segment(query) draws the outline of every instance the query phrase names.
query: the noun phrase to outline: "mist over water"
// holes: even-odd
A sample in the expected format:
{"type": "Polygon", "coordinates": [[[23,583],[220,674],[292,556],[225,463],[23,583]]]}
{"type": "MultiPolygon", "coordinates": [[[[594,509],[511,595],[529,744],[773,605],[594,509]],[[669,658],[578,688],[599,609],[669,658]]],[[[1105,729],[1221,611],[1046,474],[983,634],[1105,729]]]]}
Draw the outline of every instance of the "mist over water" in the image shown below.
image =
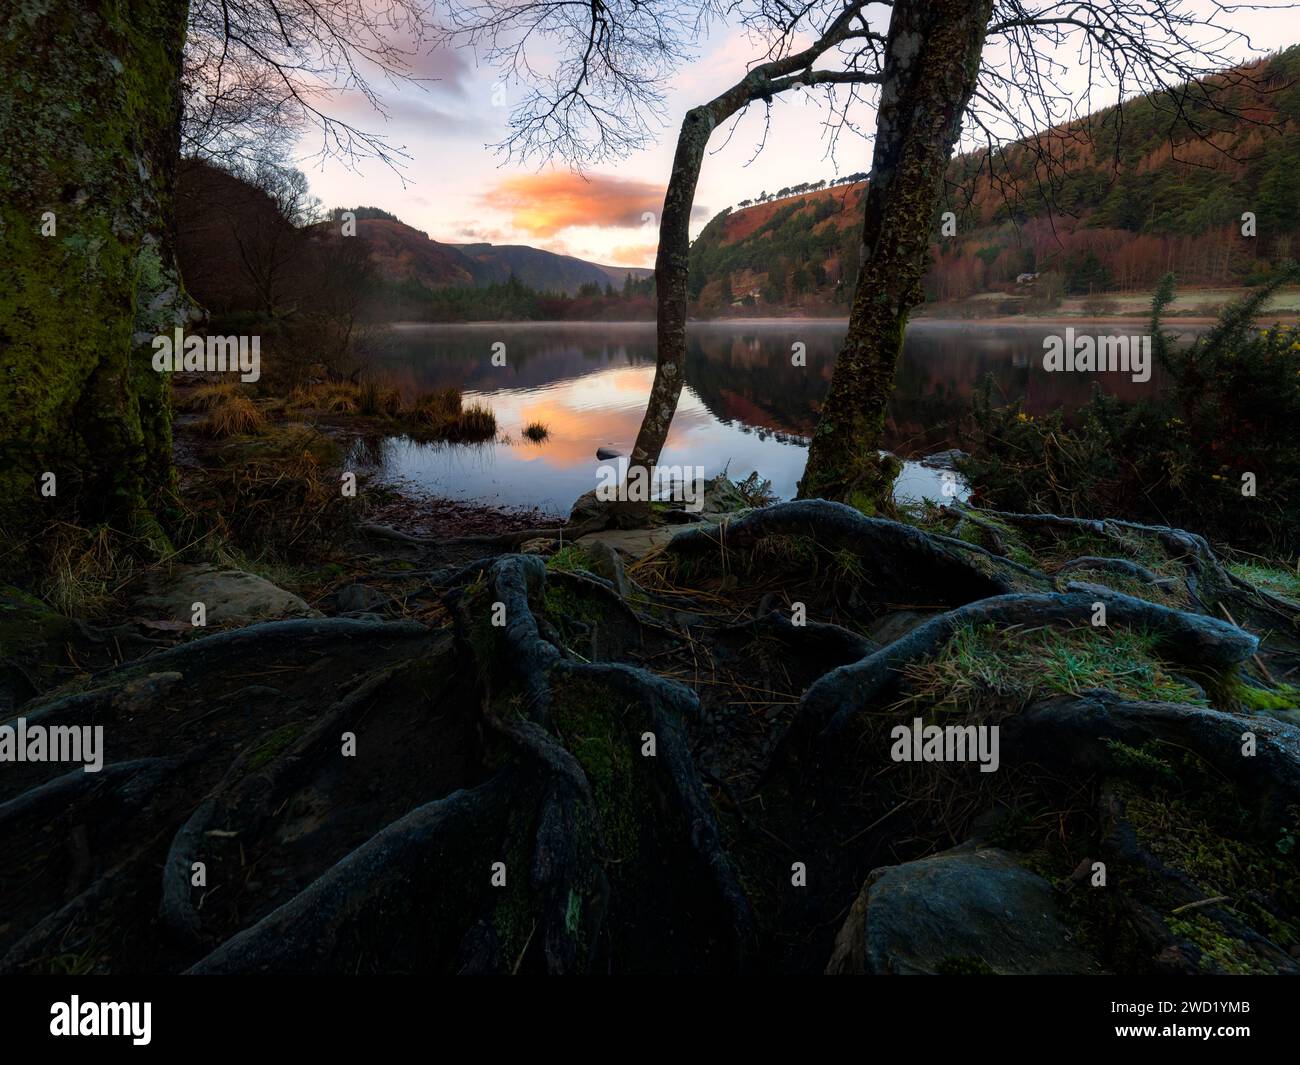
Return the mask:
{"type": "MultiPolygon", "coordinates": [[[[374,371],[407,393],[454,386],[491,406],[498,420],[498,441],[474,447],[416,443],[401,436],[368,441],[362,458],[378,465],[381,477],[436,496],[566,513],[575,498],[597,485],[598,446],[630,453],[654,374],[654,323],[529,323],[398,325],[374,371]],[[531,421],[547,425],[549,438],[534,445],[520,433],[531,421]],[[492,366],[491,355],[494,343],[506,344],[506,366],[492,366]]],[[[846,325],[843,321],[732,321],[691,324],[688,333],[687,381],[660,465],[703,466],[709,478],[726,468],[734,479],[757,470],[783,499],[792,497],[806,460],[806,439],[813,431],[846,325]],[[794,344],[806,346],[806,366],[791,365],[794,344]]],[[[956,423],[969,412],[972,393],[988,373],[1003,401],[1023,398],[1026,411],[1037,416],[1062,406],[1074,411],[1091,397],[1093,385],[1130,401],[1154,394],[1161,382],[1158,369],[1148,383],[1134,383],[1127,374],[1046,373],[1042,362],[1044,337],[1064,330],[1066,324],[916,321],[909,327],[888,421],[886,446],[908,460],[957,445],[956,423]]],[[[940,473],[909,461],[899,484],[900,497],[941,497],[940,473]]],[[[1111,320],[1071,323],[1078,335],[1139,335],[1144,325],[1111,320]]]]}

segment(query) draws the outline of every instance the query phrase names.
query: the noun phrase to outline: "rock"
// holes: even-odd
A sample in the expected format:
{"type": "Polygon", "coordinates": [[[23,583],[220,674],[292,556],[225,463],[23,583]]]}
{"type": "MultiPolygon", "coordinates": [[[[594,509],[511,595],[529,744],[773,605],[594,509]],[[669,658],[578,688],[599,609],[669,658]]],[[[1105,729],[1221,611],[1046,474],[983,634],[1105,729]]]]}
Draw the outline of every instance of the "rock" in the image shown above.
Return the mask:
{"type": "Polygon", "coordinates": [[[932,974],[950,972],[1013,974],[1099,974],[1102,966],[1076,944],[1060,918],[1055,895],[1047,881],[1023,868],[1009,852],[966,845],[927,858],[872,871],[837,938],[827,972],[831,974],[932,974]]]}
{"type": "Polygon", "coordinates": [[[589,534],[575,541],[590,553],[596,544],[604,544],[614,549],[627,559],[636,560],[665,545],[680,531],[680,527],[665,526],[649,529],[607,530],[589,534]]]}
{"type": "Polygon", "coordinates": [[[342,613],[367,612],[386,605],[390,599],[388,595],[365,584],[355,583],[340,588],[335,594],[337,610],[342,613]]]}
{"type": "Polygon", "coordinates": [[[151,710],[159,706],[173,687],[184,678],[181,672],[167,671],[147,675],[128,682],[113,696],[111,705],[114,709],[130,715],[151,710]]]}
{"type": "Polygon", "coordinates": [[[957,471],[957,463],[968,458],[968,454],[961,450],[954,448],[922,457],[919,461],[920,465],[934,469],[957,471]]]}
{"type": "Polygon", "coordinates": [[[719,475],[705,484],[702,510],[704,514],[710,516],[735,514],[748,509],[749,504],[730,479],[723,475],[719,475]]]}
{"type": "Polygon", "coordinates": [[[597,448],[596,453],[597,460],[611,460],[624,457],[621,452],[613,448],[603,446],[597,448]]]}
{"type": "Polygon", "coordinates": [[[617,550],[607,542],[597,539],[584,547],[591,561],[590,567],[592,572],[610,581],[621,596],[628,597],[633,587],[626,576],[622,560],[617,550]]]}
{"type": "Polygon", "coordinates": [[[583,494],[573,505],[568,520],[568,524],[578,524],[603,515],[608,504],[596,498],[595,488],[583,494]]]}
{"type": "Polygon", "coordinates": [[[520,547],[520,553],[527,554],[549,555],[554,553],[559,548],[559,539],[544,537],[538,537],[525,541],[520,547]]]}
{"type": "Polygon", "coordinates": [[[299,597],[252,573],[203,564],[174,566],[169,574],[153,574],[148,578],[143,594],[136,598],[135,612],[174,621],[191,621],[194,602],[202,602],[205,607],[208,627],[274,619],[323,617],[299,597]]]}

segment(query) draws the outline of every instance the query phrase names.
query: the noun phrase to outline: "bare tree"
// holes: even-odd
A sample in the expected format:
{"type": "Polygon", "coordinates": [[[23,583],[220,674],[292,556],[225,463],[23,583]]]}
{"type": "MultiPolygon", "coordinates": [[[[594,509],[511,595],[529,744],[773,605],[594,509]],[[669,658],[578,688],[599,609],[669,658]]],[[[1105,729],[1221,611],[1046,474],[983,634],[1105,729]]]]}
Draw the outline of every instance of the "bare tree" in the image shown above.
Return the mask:
{"type": "MultiPolygon", "coordinates": [[[[702,162],[713,131],[757,102],[769,106],[777,95],[801,88],[847,86],[853,89],[878,83],[883,36],[871,29],[863,15],[869,0],[820,0],[799,4],[770,0],[751,2],[648,5],[641,0],[610,0],[581,6],[544,2],[518,4],[503,0],[485,0],[457,7],[445,39],[483,45],[488,59],[521,79],[535,73],[528,49],[534,40],[544,40],[563,57],[553,72],[534,84],[512,116],[510,134],[500,147],[509,156],[558,156],[575,165],[598,161],[645,145],[652,116],[660,115],[666,80],[686,52],[683,40],[693,39],[710,20],[726,13],[765,43],[767,56],[724,92],[687,112],[681,124],[661,214],[655,272],[657,309],[656,370],[648,405],[627,470],[628,483],[650,484],[650,473],[662,450],[685,379],[689,227],[702,162]],[[812,43],[801,47],[796,42],[811,35],[812,43]]],[[[631,495],[610,516],[621,525],[637,524],[648,512],[648,498],[631,495]]]]}
{"type": "Polygon", "coordinates": [[[337,157],[351,166],[372,159],[397,168],[409,157],[385,136],[340,118],[336,103],[347,93],[365,100],[381,118],[386,116],[381,86],[421,85],[414,62],[430,46],[433,23],[430,0],[193,0],[189,5],[182,83],[184,91],[182,141],[184,153],[233,164],[247,164],[259,150],[283,148],[314,132],[319,155],[337,157]]]}
{"type": "Polygon", "coordinates": [[[295,309],[284,305],[286,276],[291,273],[304,252],[308,236],[304,228],[318,220],[319,203],[310,193],[307,179],[303,172],[262,155],[251,165],[238,171],[251,193],[264,195],[275,208],[274,212],[240,211],[232,220],[230,230],[240,261],[256,295],[258,309],[269,321],[295,309]]]}
{"type": "MultiPolygon", "coordinates": [[[[881,457],[885,420],[909,314],[921,298],[921,280],[946,172],[964,119],[984,133],[994,148],[986,157],[991,168],[997,165],[1000,144],[1033,133],[1028,144],[1045,166],[1032,169],[1038,179],[1050,181],[1062,138],[1039,134],[1088,109],[1103,86],[1118,99],[1140,91],[1152,95],[1169,114],[1171,136],[1206,137],[1217,127],[1214,118],[1239,117],[1222,95],[1223,79],[1213,76],[1232,64],[1232,46],[1250,42],[1214,16],[1225,9],[1215,4],[1208,15],[1179,0],[1119,0],[1102,4],[1069,0],[1032,5],[1016,0],[894,0],[864,222],[862,261],[847,332],[811,444],[799,496],[840,499],[871,513],[888,501],[897,472],[896,460],[881,457]],[[1087,81],[1080,91],[1069,91],[1070,65],[1057,55],[1065,47],[1087,81]]],[[[1087,134],[1076,126],[1065,137],[1087,134]]]]}
{"type": "MultiPolygon", "coordinates": [[[[963,128],[986,143],[968,180],[982,167],[1007,196],[1023,197],[1025,179],[1049,199],[1068,146],[1088,139],[1087,115],[1103,91],[1118,100],[1145,92],[1168,114],[1170,139],[1205,138],[1241,117],[1226,100],[1225,86],[1248,75],[1224,71],[1251,42],[1224,22],[1224,14],[1239,7],[1168,0],[1042,0],[970,0],[815,3],[783,2],[670,5],[659,35],[646,33],[647,6],[634,0],[586,5],[487,0],[460,6],[454,33],[486,45],[488,56],[522,77],[533,73],[526,46],[539,37],[564,57],[517,109],[503,149],[511,154],[557,156],[577,166],[643,145],[649,118],[661,112],[664,67],[683,58],[677,33],[721,15],[764,35],[770,57],[719,98],[686,113],[661,220],[656,274],[659,303],[656,378],[632,459],[633,468],[653,466],[662,449],[684,379],[687,225],[703,145],[717,124],[750,104],[795,86],[827,85],[832,134],[863,128],[854,110],[862,86],[880,85],[860,268],[848,329],[799,493],[848,500],[871,512],[889,495],[895,470],[877,458],[907,316],[921,298],[920,282],[946,174],[963,128]],[[1004,149],[1013,142],[1034,156],[1026,174],[1011,174],[1004,149]],[[792,42],[811,31],[816,43],[799,52],[792,42]],[[847,84],[855,90],[840,96],[833,90],[847,84]]],[[[624,508],[620,520],[642,516],[635,507],[624,508]]]]}

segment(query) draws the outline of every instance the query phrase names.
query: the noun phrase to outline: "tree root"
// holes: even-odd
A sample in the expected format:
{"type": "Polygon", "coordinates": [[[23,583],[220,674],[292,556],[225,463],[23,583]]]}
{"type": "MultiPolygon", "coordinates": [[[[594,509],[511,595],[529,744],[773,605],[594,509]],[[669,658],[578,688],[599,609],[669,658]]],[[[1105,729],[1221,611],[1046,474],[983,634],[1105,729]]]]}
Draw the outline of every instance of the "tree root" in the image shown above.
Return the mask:
{"type": "Polygon", "coordinates": [[[1294,814],[1287,810],[1300,804],[1300,730],[1266,716],[1243,716],[1185,704],[1128,701],[1107,692],[1096,691],[1080,696],[1061,696],[1036,703],[1008,721],[1002,729],[1009,750],[1021,752],[1020,758],[1087,773],[1105,772],[1114,766],[1110,743],[1120,742],[1133,749],[1153,741],[1172,744],[1191,751],[1232,782],[1242,796],[1254,805],[1257,822],[1268,831],[1280,831],[1294,824],[1294,814]],[[1250,732],[1255,738],[1255,755],[1243,757],[1243,734],[1250,732]]]}
{"type": "Polygon", "coordinates": [[[961,540],[930,534],[910,525],[881,518],[869,518],[846,504],[812,498],[753,511],[738,519],[713,525],[686,529],[672,538],[664,553],[676,558],[696,557],[749,551],[766,536],[807,536],[826,549],[846,549],[857,555],[869,568],[874,567],[881,580],[897,583],[900,570],[912,575],[911,590],[919,587],[938,593],[944,602],[963,602],[1019,590],[1027,580],[1044,588],[1050,583],[1044,575],[961,540]]]}
{"type": "Polygon", "coordinates": [[[1149,569],[1127,559],[1111,557],[1087,556],[1080,556],[1056,568],[1055,575],[1059,575],[1071,570],[1082,569],[1097,571],[1108,571],[1152,585],[1168,586],[1174,583],[1170,578],[1163,578],[1149,569]]]}
{"type": "MultiPolygon", "coordinates": [[[[907,665],[937,654],[961,626],[1089,625],[1100,601],[1107,623],[1150,632],[1169,660],[1229,674],[1257,650],[1258,639],[1230,622],[1076,582],[1058,592],[1057,576],[1091,569],[1156,586],[1169,580],[1141,563],[1101,553],[1072,559],[1050,576],[988,549],[817,499],[756,510],[731,522],[685,529],[663,551],[671,563],[727,571],[733,561],[809,559],[807,544],[763,544],[767,537],[807,538],[819,554],[806,599],[819,613],[826,572],[854,585],[848,604],[831,589],[826,619],[796,625],[779,605],[791,592],[788,572],[728,601],[734,578],[689,616],[677,595],[638,592],[632,603],[597,575],[551,573],[537,555],[494,555],[461,568],[428,571],[453,616],[454,637],[415,623],[344,619],[274,622],[204,637],[94,675],[87,691],[55,693],[22,709],[29,722],[107,723],[119,758],[101,773],[9,778],[27,788],[0,806],[0,838],[36,857],[3,880],[19,903],[4,969],[161,967],[185,972],[694,972],[824,964],[835,925],[871,867],[928,853],[921,823],[934,810],[954,842],[994,805],[1036,801],[1064,780],[1070,800],[1103,786],[1104,856],[1120,878],[1135,870],[1146,879],[1116,894],[1148,952],[1171,972],[1224,964],[1185,936],[1184,906],[1274,971],[1292,964],[1232,907],[1211,902],[1193,876],[1143,846],[1111,781],[1128,782],[1121,749],[1160,744],[1198,759],[1237,793],[1261,833],[1290,831],[1300,799],[1300,731],[1277,721],[1176,704],[1128,702],[1104,691],[1040,702],[1000,720],[1007,777],[971,783],[957,772],[866,775],[839,754],[864,714],[879,711],[907,665]],[[31,847],[52,816],[74,831],[116,824],[138,810],[128,846],[94,835],[91,847],[31,847]],[[134,951],[124,944],[159,913],[167,934],[134,951]],[[794,857],[816,877],[813,891],[785,886],[794,857]],[[911,631],[880,647],[846,625],[874,625],[873,633],[911,631]],[[179,742],[198,744],[186,760],[158,757],[179,742]],[[357,738],[361,757],[343,761],[340,736],[357,738]],[[197,862],[210,877],[202,893],[190,880],[197,862]],[[849,556],[837,570],[820,566],[828,552],[849,556]],[[1256,757],[1240,755],[1245,731],[1254,733],[1256,757]],[[829,792],[801,786],[811,768],[829,792]],[[913,786],[937,806],[910,804],[913,786]],[[701,695],[673,678],[698,676],[701,695]]],[[[1205,594],[1246,596],[1198,536],[1160,527],[989,512],[989,525],[1042,524],[1125,540],[1132,529],[1161,539],[1205,594]]],[[[513,545],[544,530],[460,541],[513,545]]],[[[1088,847],[1098,846],[1094,805],[1087,800],[1088,847]]]]}
{"type": "Polygon", "coordinates": [[[1004,595],[976,601],[932,618],[895,642],[857,662],[831,671],[811,686],[802,698],[797,728],[819,731],[818,744],[823,747],[833,743],[859,714],[876,704],[904,666],[936,654],[958,628],[966,624],[1039,625],[1058,623],[1090,624],[1095,602],[1105,603],[1107,624],[1144,628],[1156,633],[1164,650],[1177,661],[1220,669],[1233,667],[1251,656],[1259,646],[1257,638],[1232,625],[1207,616],[1180,611],[1118,593],[1090,595],[1076,592],[1004,595]]]}

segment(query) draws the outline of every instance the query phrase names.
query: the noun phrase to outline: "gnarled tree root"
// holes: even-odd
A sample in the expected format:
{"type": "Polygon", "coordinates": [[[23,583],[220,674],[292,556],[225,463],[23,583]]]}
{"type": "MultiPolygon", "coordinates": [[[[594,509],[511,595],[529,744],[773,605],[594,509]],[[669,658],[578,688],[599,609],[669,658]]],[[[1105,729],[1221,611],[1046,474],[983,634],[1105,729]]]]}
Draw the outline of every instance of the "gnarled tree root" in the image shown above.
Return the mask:
{"type": "Polygon", "coordinates": [[[1043,574],[962,540],[928,533],[913,526],[881,518],[870,518],[846,504],[813,498],[753,511],[734,521],[685,529],[666,544],[665,554],[679,559],[748,551],[767,536],[806,536],[827,549],[852,551],[882,578],[897,584],[900,572],[908,572],[911,587],[936,592],[942,602],[957,603],[1013,591],[1026,586],[1047,588],[1051,583],[1043,574]]]}
{"type": "Polygon", "coordinates": [[[1258,638],[1228,623],[1207,616],[1176,610],[1120,593],[1090,595],[1076,592],[1018,594],[997,596],[970,603],[932,618],[896,641],[860,661],[831,671],[811,686],[803,696],[796,728],[820,731],[819,744],[823,747],[834,742],[859,713],[875,704],[905,666],[936,654],[959,627],[966,625],[1040,625],[1052,623],[1090,624],[1096,601],[1106,605],[1106,623],[1147,629],[1156,635],[1164,651],[1176,661],[1223,670],[1245,661],[1258,647],[1258,638]]]}

